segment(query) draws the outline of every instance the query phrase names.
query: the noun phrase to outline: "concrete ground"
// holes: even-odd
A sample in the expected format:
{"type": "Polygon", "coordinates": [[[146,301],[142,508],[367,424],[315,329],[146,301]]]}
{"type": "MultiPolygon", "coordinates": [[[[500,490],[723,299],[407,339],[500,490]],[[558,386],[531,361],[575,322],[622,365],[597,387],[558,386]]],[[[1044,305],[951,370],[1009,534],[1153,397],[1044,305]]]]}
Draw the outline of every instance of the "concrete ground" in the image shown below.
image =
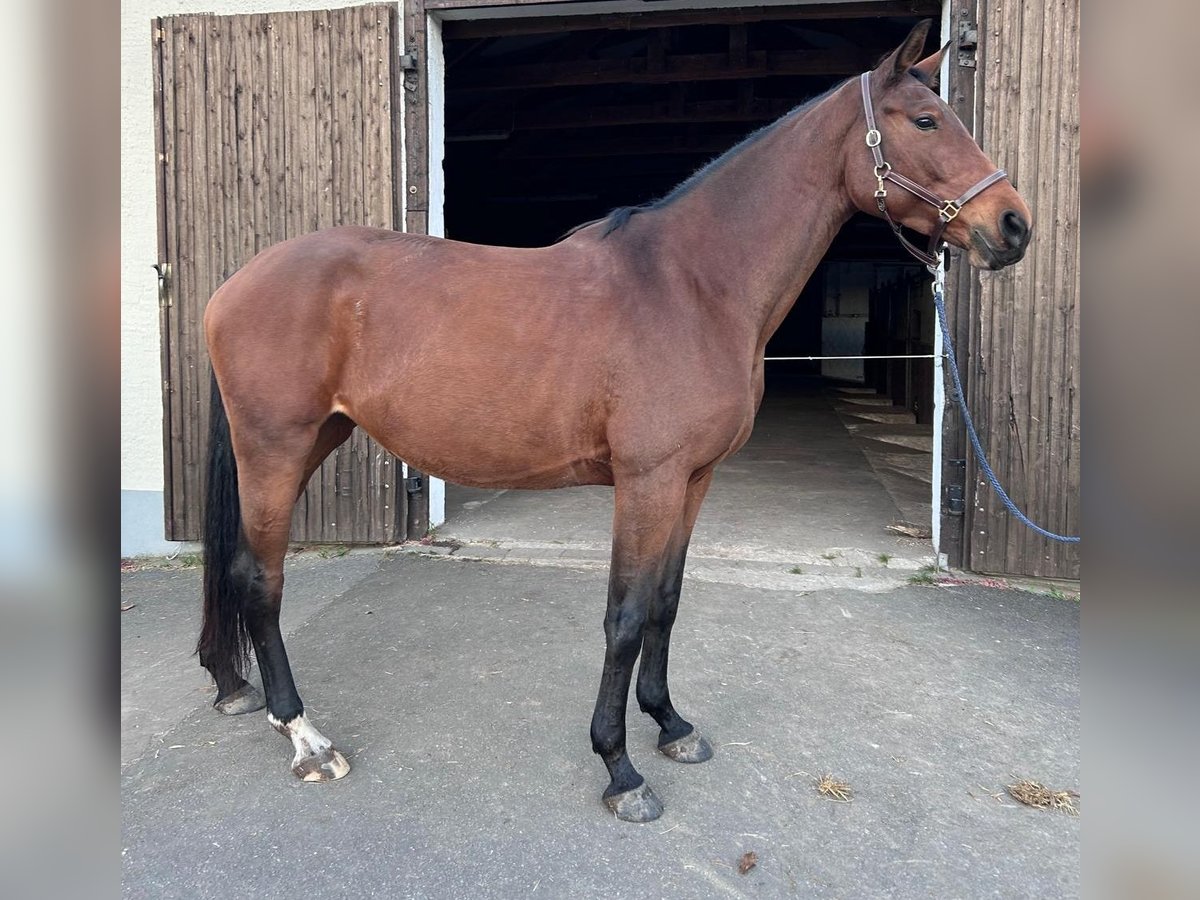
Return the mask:
{"type": "Polygon", "coordinates": [[[655,752],[657,728],[630,704],[630,756],[667,807],[662,819],[644,826],[618,822],[599,802],[606,776],[587,733],[601,666],[611,500],[609,488],[549,493],[448,491],[449,519],[434,545],[324,557],[310,552],[288,560],[283,629],[309,717],[346,753],[353,771],[336,784],[299,784],[289,772],[290,746],[257,714],[229,719],[211,711],[212,690],[191,652],[198,629],[199,570],[149,569],[122,574],[122,764],[124,893],[128,898],[279,897],[495,898],[518,897],[1060,897],[1079,893],[1079,819],[1016,805],[1002,787],[1025,777],[1068,790],[1079,786],[1078,604],[1048,596],[973,584],[913,585],[931,556],[930,542],[892,535],[885,525],[921,515],[923,432],[871,398],[806,390],[769,394],[751,444],[720,469],[694,537],[672,652],[672,697],[717,748],[714,759],[697,767],[678,764],[655,752]],[[854,799],[844,804],[819,796],[814,781],[827,772],[850,784],[854,799]],[[736,863],[752,850],[758,865],[742,876],[736,863]]]}
{"type": "Polygon", "coordinates": [[[1018,806],[1001,794],[1004,785],[1025,777],[1068,789],[1079,784],[1078,605],[1042,595],[973,586],[901,586],[883,594],[836,588],[808,593],[699,581],[687,583],[672,651],[673,697],[717,748],[713,761],[685,767],[655,752],[656,728],[631,705],[629,743],[633,759],[667,807],[661,820],[642,826],[617,822],[599,802],[606,774],[589,747],[588,727],[602,660],[603,570],[423,557],[404,552],[289,561],[288,647],[310,715],[349,757],[351,775],[326,786],[298,783],[289,773],[290,745],[268,728],[262,713],[227,719],[209,709],[210,689],[189,650],[197,628],[198,571],[146,571],[123,574],[123,670],[123,860],[126,897],[761,897],[1072,896],[1079,892],[1079,819],[1018,806]],[[853,786],[853,801],[840,804],[817,795],[813,779],[828,771],[853,786]],[[759,865],[743,877],[734,867],[744,852],[756,852],[759,865]]]}

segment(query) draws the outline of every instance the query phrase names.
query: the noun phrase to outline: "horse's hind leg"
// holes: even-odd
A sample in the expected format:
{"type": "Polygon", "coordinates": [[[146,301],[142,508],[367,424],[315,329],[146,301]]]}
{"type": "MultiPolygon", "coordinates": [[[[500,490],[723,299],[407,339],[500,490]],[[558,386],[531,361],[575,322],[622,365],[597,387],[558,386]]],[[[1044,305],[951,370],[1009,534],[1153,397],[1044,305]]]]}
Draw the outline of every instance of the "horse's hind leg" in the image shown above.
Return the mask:
{"type": "Polygon", "coordinates": [[[279,625],[284,576],[283,564],[287,548],[292,507],[312,465],[311,455],[318,439],[314,433],[307,440],[275,441],[270,452],[258,450],[239,455],[239,478],[242,500],[243,543],[234,566],[244,587],[244,617],[263,680],[270,725],[291,740],[294,748],[293,773],[304,781],[328,781],[342,777],[350,771],[347,761],[308,720],[294,682],[279,625]],[[296,451],[285,450],[289,443],[296,451]]]}
{"type": "MultiPolygon", "coordinates": [[[[262,709],[266,704],[263,695],[236,671],[228,665],[213,664],[202,650],[200,664],[209,670],[217,684],[217,698],[214,703],[215,710],[228,715],[244,714],[262,709]]],[[[296,494],[301,495],[310,477],[330,453],[346,440],[355,427],[355,423],[343,414],[334,414],[321,425],[312,449],[308,454],[296,494]]],[[[238,567],[252,573],[253,566],[242,559],[238,567]]],[[[239,544],[239,555],[244,548],[239,544]]]]}
{"type": "Polygon", "coordinates": [[[664,808],[629,760],[626,748],[625,715],[634,664],[641,650],[648,611],[661,580],[666,548],[683,508],[686,477],[655,473],[630,478],[617,478],[614,520],[614,540],[607,610],[605,620],[606,651],[600,687],[591,728],[593,749],[604,761],[611,779],[602,799],[619,819],[636,822],[648,822],[660,816],[664,808]]]}
{"type": "Polygon", "coordinates": [[[661,579],[650,600],[636,691],[639,707],[654,718],[660,726],[659,748],[666,756],[681,762],[696,763],[712,758],[712,746],[692,725],[678,714],[671,701],[667,677],[670,638],[678,607],[688,546],[696,518],[711,481],[711,470],[688,485],[685,507],[672,535],[667,551],[661,579]]]}

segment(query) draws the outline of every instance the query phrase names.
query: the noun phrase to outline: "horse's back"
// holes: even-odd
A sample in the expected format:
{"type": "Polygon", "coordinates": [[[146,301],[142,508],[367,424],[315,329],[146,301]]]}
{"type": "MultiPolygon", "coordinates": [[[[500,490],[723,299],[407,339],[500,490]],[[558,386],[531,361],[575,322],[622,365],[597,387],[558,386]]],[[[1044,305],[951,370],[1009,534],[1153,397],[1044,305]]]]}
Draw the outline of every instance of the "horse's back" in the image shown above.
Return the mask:
{"type": "Polygon", "coordinates": [[[604,375],[619,327],[602,258],[583,243],[537,249],[489,247],[376,229],[343,227],[296,238],[268,248],[237,273],[214,295],[205,318],[210,350],[225,396],[261,419],[275,418],[319,422],[333,413],[345,413],[394,452],[426,470],[468,482],[546,486],[608,479],[604,375]]]}

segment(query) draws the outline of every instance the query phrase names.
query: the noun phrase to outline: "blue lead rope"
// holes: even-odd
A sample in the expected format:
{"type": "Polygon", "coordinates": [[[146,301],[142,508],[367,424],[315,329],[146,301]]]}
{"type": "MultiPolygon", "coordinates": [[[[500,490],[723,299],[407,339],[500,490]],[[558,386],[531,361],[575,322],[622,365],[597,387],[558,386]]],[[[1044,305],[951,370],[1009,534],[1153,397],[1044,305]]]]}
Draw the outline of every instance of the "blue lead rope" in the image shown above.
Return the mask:
{"type": "Polygon", "coordinates": [[[1080,537],[1057,534],[1041,527],[1032,521],[1015,505],[998,480],[988,461],[975,428],[965,397],[951,337],[948,327],[942,290],[935,274],[934,289],[934,299],[943,338],[944,352],[952,378],[966,429],[979,465],[991,486],[1010,513],[1023,524],[1046,538],[1063,543],[1080,543],[1080,537]]]}

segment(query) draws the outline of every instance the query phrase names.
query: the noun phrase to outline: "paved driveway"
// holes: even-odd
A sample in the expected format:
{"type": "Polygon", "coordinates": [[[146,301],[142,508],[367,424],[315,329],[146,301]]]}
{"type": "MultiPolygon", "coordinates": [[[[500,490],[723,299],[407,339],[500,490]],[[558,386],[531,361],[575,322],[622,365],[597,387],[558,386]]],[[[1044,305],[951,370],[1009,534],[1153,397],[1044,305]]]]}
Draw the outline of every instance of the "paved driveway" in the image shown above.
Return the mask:
{"type": "Polygon", "coordinates": [[[349,777],[328,785],[300,784],[289,773],[290,746],[267,726],[263,713],[228,720],[211,712],[209,690],[190,652],[198,616],[198,571],[146,571],[123,574],[123,600],[137,604],[123,615],[123,860],[126,897],[188,897],[880,897],[1071,896],[1079,892],[1079,819],[991,797],[1019,777],[1073,789],[1079,784],[1078,605],[1042,595],[974,586],[934,587],[902,584],[885,591],[770,589],[695,579],[686,584],[672,654],[673,696],[718,750],[710,763],[685,767],[655,753],[656,728],[631,703],[629,745],[635,763],[667,806],[663,818],[643,826],[618,822],[599,803],[606,773],[589,748],[588,727],[602,659],[603,570],[375,553],[289,562],[285,628],[298,682],[310,714],[352,762],[349,777]],[[826,771],[851,784],[854,800],[840,804],[818,796],[812,781],[826,771]],[[743,876],[734,867],[744,852],[756,852],[759,865],[743,876]]]}

